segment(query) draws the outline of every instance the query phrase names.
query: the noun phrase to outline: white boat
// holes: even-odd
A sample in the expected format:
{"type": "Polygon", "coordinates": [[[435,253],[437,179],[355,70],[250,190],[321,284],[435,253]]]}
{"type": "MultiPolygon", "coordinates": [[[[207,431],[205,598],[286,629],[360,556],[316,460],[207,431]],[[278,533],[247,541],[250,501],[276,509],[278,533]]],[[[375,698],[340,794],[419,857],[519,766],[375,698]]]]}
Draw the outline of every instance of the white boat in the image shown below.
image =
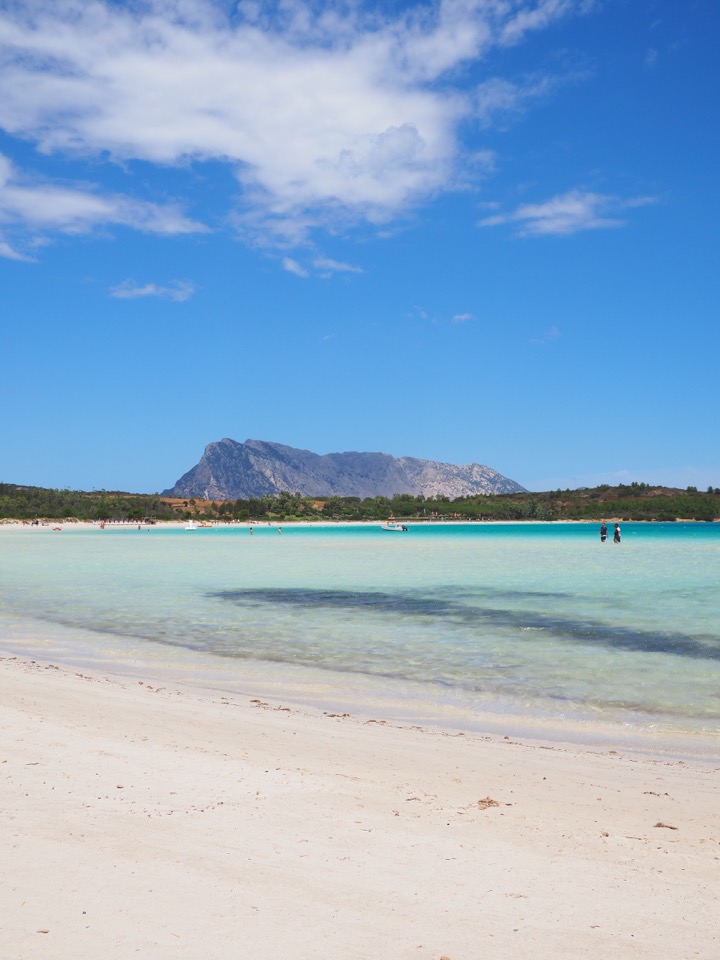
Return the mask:
{"type": "Polygon", "coordinates": [[[408,528],[407,526],[398,522],[393,521],[389,521],[381,525],[381,529],[386,531],[399,532],[407,532],[408,528]]]}
{"type": "Polygon", "coordinates": [[[189,523],[185,525],[184,529],[189,531],[190,530],[196,530],[200,528],[192,521],[189,522],[189,523]]]}

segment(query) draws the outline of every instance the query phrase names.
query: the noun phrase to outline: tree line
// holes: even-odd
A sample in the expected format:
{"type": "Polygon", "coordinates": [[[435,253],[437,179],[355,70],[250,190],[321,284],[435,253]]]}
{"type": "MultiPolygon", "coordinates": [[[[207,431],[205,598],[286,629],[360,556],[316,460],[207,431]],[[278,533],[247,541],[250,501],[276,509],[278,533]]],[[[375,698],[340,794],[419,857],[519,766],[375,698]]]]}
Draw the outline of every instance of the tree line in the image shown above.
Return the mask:
{"type": "Polygon", "coordinates": [[[684,490],[633,483],[615,486],[604,485],[587,489],[470,496],[456,498],[430,497],[401,494],[391,497],[315,497],[288,492],[254,498],[219,501],[162,498],[159,494],[131,494],[122,492],[96,491],[89,492],[0,484],[0,519],[35,520],[99,520],[133,522],[199,519],[223,521],[245,521],[338,520],[342,521],[385,520],[389,517],[406,520],[511,521],[593,520],[608,519],[666,521],[680,519],[712,521],[720,518],[720,488],[709,487],[704,493],[691,486],[684,490]]]}
{"type": "Polygon", "coordinates": [[[169,520],[177,518],[172,506],[157,495],[131,494],[120,492],[96,491],[90,492],[0,484],[0,518],[9,518],[23,520],[63,520],[74,519],[84,521],[100,519],[114,520],[139,521],[151,518],[169,520]]]}

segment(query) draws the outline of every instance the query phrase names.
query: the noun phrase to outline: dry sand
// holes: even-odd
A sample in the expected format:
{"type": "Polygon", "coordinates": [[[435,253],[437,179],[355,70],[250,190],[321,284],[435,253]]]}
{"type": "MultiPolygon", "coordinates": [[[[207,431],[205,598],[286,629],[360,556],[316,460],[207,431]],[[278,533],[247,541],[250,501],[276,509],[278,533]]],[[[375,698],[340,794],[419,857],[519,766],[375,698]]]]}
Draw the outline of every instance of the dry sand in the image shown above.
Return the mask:
{"type": "Polygon", "coordinates": [[[720,831],[719,764],[625,755],[613,751],[422,729],[319,713],[196,688],[89,673],[6,655],[0,659],[0,781],[2,788],[0,951],[1,960],[141,958],[292,960],[477,960],[648,958],[659,960],[720,957],[720,831]]]}

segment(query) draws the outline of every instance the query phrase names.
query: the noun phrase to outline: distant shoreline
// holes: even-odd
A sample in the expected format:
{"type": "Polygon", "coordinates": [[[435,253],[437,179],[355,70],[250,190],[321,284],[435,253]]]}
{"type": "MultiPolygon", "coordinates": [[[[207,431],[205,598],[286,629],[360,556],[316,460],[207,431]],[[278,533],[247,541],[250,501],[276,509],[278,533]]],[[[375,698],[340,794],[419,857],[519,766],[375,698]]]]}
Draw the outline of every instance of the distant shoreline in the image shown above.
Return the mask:
{"type": "MultiPolygon", "coordinates": [[[[708,524],[720,523],[720,517],[713,520],[703,520],[677,517],[672,520],[647,519],[643,520],[629,520],[622,517],[606,516],[595,519],[558,519],[554,520],[518,519],[491,519],[475,520],[466,518],[453,520],[414,519],[399,517],[391,518],[395,522],[400,522],[409,527],[504,526],[587,526],[599,525],[603,520],[608,523],[653,525],[679,523],[708,524]]],[[[149,523],[142,521],[104,521],[90,521],[69,519],[45,520],[36,525],[30,520],[2,518],[0,522],[0,531],[17,528],[34,530],[43,529],[96,529],[101,530],[167,528],[180,530],[188,526],[190,520],[162,520],[149,523]]],[[[381,527],[387,520],[334,520],[208,521],[192,520],[195,529],[303,528],[340,528],[381,527]]]]}

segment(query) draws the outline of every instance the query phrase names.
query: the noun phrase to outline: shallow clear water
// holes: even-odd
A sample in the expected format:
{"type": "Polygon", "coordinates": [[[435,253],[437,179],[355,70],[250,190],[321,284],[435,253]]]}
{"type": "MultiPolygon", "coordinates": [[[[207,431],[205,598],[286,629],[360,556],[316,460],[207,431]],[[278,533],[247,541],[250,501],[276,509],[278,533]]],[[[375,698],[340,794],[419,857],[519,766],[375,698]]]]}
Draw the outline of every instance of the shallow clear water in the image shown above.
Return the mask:
{"type": "Polygon", "coordinates": [[[148,660],[221,681],[264,680],[289,694],[342,709],[347,702],[382,703],[384,708],[435,720],[453,710],[466,717],[488,714],[659,728],[682,732],[717,732],[720,709],[720,524],[624,524],[622,544],[600,544],[596,524],[474,525],[411,527],[407,533],[390,533],[371,527],[268,527],[188,530],[118,528],[52,531],[44,528],[3,533],[0,537],[0,642],[8,649],[25,649],[31,638],[42,638],[41,652],[85,662],[106,658],[120,664],[148,660]]]}

